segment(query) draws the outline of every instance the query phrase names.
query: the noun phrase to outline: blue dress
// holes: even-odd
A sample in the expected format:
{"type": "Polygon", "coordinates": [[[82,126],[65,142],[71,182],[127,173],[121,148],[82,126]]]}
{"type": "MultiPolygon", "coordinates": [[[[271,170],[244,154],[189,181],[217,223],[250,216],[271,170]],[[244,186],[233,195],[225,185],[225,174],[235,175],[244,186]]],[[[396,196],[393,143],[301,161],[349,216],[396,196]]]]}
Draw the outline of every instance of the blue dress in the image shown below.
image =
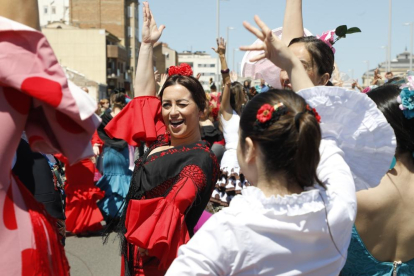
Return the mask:
{"type": "Polygon", "coordinates": [[[105,126],[112,120],[112,117],[108,111],[102,117],[102,122],[98,129],[98,135],[103,141],[105,145],[103,153],[103,175],[96,185],[105,192],[104,198],[99,201],[98,205],[104,217],[107,221],[112,219],[121,215],[121,210],[120,210],[128,192],[132,175],[132,171],[129,168],[129,154],[128,145],[125,141],[118,139],[111,139],[104,130],[105,126]]]}
{"type": "Polygon", "coordinates": [[[348,249],[348,257],[345,265],[340,274],[342,276],[354,276],[363,275],[382,276],[387,275],[410,276],[414,275],[414,259],[404,263],[398,262],[381,262],[374,258],[366,248],[361,238],[358,233],[356,228],[353,225],[351,240],[350,245],[348,249]]]}

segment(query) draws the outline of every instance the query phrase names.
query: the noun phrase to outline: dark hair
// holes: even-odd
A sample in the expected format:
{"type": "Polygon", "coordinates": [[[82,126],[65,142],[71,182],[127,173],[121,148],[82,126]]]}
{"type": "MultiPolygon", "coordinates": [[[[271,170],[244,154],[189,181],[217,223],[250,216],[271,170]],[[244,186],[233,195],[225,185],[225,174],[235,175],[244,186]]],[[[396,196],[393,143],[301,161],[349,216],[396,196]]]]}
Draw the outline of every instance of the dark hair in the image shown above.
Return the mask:
{"type": "Polygon", "coordinates": [[[319,148],[321,140],[321,131],[318,123],[315,117],[310,113],[306,111],[307,102],[293,91],[272,89],[265,93],[261,93],[254,97],[246,106],[241,116],[240,123],[240,145],[244,150],[246,137],[250,137],[260,148],[264,157],[263,163],[265,167],[265,172],[269,177],[276,172],[284,172],[288,179],[299,184],[302,188],[312,186],[317,182],[324,187],[324,186],[317,176],[316,170],[320,159],[319,148]],[[269,104],[273,106],[278,103],[282,103],[287,109],[287,113],[283,115],[266,129],[261,132],[253,127],[256,120],[256,114],[263,104],[269,104]],[[296,127],[295,121],[295,117],[299,112],[304,112],[298,120],[298,127],[296,127]]]}
{"type": "Polygon", "coordinates": [[[191,76],[173,75],[167,79],[162,88],[159,95],[160,99],[162,99],[164,90],[168,87],[174,85],[178,84],[184,87],[189,90],[195,103],[196,103],[200,111],[204,111],[206,104],[207,99],[206,98],[205,92],[202,86],[199,81],[195,78],[191,76]]]}
{"type": "Polygon", "coordinates": [[[245,102],[245,92],[242,84],[238,82],[233,82],[230,87],[230,104],[232,108],[237,114],[241,115],[242,109],[242,107],[245,102]]]}
{"type": "Polygon", "coordinates": [[[399,107],[399,103],[397,102],[397,98],[401,91],[396,85],[389,84],[385,84],[368,92],[367,95],[376,103],[378,108],[384,115],[390,125],[393,129],[396,137],[397,143],[396,153],[414,152],[414,120],[412,119],[410,120],[405,117],[402,111],[399,107]]]}
{"type": "Polygon", "coordinates": [[[111,93],[110,98],[111,105],[112,104],[116,104],[116,103],[124,105],[126,104],[126,98],[125,93],[121,92],[117,89],[116,89],[111,93]]]}
{"type": "Polygon", "coordinates": [[[121,110],[123,109],[125,105],[123,104],[118,103],[114,103],[112,107],[112,110],[115,110],[117,108],[121,110]]]}
{"type": "Polygon", "coordinates": [[[313,36],[308,36],[306,37],[301,37],[292,39],[288,46],[290,46],[296,43],[304,43],[307,50],[312,58],[313,62],[315,62],[318,68],[318,74],[321,76],[326,73],[328,73],[330,79],[334,70],[334,54],[332,50],[326,43],[319,39],[313,36]]]}
{"type": "Polygon", "coordinates": [[[243,86],[246,88],[251,88],[251,79],[246,79],[245,81],[244,79],[243,86]],[[247,85],[246,87],[246,83],[247,81],[247,85]]]}

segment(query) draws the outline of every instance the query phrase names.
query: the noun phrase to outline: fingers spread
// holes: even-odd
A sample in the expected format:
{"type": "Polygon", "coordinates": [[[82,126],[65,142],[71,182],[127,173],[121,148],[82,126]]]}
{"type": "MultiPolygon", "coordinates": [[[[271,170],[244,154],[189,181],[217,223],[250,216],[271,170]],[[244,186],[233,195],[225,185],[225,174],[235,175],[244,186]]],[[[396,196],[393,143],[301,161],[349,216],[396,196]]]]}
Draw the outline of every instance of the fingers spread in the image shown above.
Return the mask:
{"type": "Polygon", "coordinates": [[[241,45],[240,50],[245,51],[257,51],[266,50],[266,48],[264,44],[252,44],[254,45],[246,46],[242,46],[241,45]]]}
{"type": "Polygon", "coordinates": [[[263,54],[260,54],[254,57],[249,60],[251,62],[255,62],[263,59],[266,58],[265,53],[261,53],[263,54]]]}
{"type": "Polygon", "coordinates": [[[244,21],[243,24],[244,27],[258,38],[263,41],[265,38],[264,34],[256,28],[250,25],[248,22],[244,21]]]}

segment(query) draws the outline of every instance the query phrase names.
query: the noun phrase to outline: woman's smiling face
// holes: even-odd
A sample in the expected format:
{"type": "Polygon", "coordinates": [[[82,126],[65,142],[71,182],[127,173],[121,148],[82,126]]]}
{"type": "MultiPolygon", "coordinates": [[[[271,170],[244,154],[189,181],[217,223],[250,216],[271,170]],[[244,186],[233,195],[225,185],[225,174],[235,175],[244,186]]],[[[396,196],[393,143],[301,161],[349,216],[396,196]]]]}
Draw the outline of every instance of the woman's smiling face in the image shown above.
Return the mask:
{"type": "Polygon", "coordinates": [[[199,124],[199,119],[202,114],[194,100],[189,90],[180,84],[176,84],[165,88],[162,97],[162,116],[167,129],[173,137],[171,138],[180,139],[190,139],[200,133],[199,124]]]}

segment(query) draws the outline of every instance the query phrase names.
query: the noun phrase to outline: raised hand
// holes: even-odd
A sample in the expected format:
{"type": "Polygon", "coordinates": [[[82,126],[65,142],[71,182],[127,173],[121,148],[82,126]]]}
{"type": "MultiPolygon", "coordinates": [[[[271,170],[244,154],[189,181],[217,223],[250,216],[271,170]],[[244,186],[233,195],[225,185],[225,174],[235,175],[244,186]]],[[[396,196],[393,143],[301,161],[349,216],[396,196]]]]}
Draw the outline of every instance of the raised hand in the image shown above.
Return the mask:
{"type": "Polygon", "coordinates": [[[198,73],[196,77],[197,80],[199,80],[201,76],[201,73],[198,73]]]}
{"type": "Polygon", "coordinates": [[[224,38],[221,37],[216,40],[217,42],[217,49],[213,47],[212,49],[218,54],[221,55],[225,55],[226,49],[226,40],[225,42],[224,38]]]}
{"type": "Polygon", "coordinates": [[[263,51],[263,53],[257,55],[250,60],[252,62],[259,61],[266,58],[273,62],[277,66],[281,68],[286,70],[292,66],[292,60],[295,58],[292,52],[288,49],[286,45],[279,40],[273,33],[271,29],[256,15],[254,19],[256,23],[260,28],[260,30],[252,26],[248,22],[243,22],[244,27],[262,41],[265,43],[261,44],[255,44],[248,46],[244,46],[240,47],[240,50],[247,51],[263,51]]]}
{"type": "Polygon", "coordinates": [[[149,7],[149,6],[148,2],[143,2],[143,16],[142,37],[142,43],[154,44],[154,43],[158,41],[161,36],[163,30],[164,30],[165,26],[161,24],[158,28],[152,13],[149,7]]]}
{"type": "Polygon", "coordinates": [[[238,76],[236,72],[235,71],[231,71],[230,74],[230,78],[231,82],[236,82],[238,80],[238,76]]]}
{"type": "Polygon", "coordinates": [[[158,82],[157,83],[160,87],[161,88],[162,88],[168,77],[168,74],[164,74],[166,73],[162,74],[161,75],[161,76],[158,82]]]}
{"type": "Polygon", "coordinates": [[[154,70],[154,78],[155,82],[159,83],[160,79],[160,74],[157,69],[155,72],[154,70]]]}

